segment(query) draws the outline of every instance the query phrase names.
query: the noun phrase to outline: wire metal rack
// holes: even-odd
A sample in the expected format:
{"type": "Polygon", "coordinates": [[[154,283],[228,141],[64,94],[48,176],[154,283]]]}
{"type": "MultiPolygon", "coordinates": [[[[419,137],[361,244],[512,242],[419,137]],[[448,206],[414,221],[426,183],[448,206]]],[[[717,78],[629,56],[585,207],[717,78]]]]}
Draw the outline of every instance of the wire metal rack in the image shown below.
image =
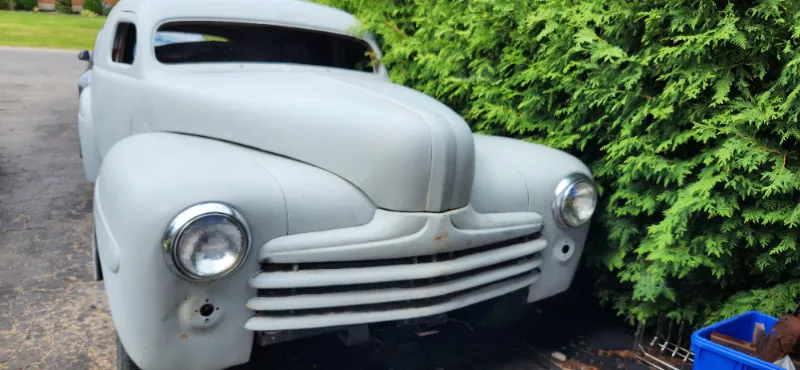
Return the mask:
{"type": "Polygon", "coordinates": [[[646,322],[640,323],[637,329],[637,333],[634,340],[633,350],[635,354],[634,357],[655,369],[662,370],[691,370],[694,360],[694,354],[688,349],[684,347],[684,342],[689,342],[688,337],[692,331],[686,332],[687,324],[684,322],[678,324],[677,335],[673,336],[676,324],[674,320],[669,320],[666,328],[661,324],[666,320],[660,319],[655,331],[655,333],[650,341],[643,344],[645,337],[646,322]]]}

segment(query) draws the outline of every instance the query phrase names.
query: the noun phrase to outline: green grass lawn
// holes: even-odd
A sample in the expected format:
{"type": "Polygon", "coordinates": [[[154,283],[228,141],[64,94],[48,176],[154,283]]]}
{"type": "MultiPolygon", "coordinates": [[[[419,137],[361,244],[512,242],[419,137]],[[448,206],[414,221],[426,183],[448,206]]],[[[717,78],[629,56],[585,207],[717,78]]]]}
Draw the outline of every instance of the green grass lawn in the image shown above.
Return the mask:
{"type": "Polygon", "coordinates": [[[0,11],[0,45],[71,49],[92,49],[98,32],[106,19],[100,16],[91,18],[82,16],[39,12],[40,13],[17,11],[0,11]]]}

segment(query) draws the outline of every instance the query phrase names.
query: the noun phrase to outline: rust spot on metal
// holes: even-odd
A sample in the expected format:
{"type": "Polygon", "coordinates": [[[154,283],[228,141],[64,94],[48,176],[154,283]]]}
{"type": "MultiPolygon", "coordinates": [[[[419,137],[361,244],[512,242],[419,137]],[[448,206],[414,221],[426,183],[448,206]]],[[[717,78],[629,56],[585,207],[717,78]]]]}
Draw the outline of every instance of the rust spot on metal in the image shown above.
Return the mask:
{"type": "Polygon", "coordinates": [[[188,339],[188,335],[187,333],[183,333],[182,335],[181,333],[181,339],[186,340],[188,339]]]}
{"type": "Polygon", "coordinates": [[[442,234],[435,237],[435,241],[438,241],[443,240],[443,239],[448,237],[449,235],[450,234],[446,232],[442,234]]]}

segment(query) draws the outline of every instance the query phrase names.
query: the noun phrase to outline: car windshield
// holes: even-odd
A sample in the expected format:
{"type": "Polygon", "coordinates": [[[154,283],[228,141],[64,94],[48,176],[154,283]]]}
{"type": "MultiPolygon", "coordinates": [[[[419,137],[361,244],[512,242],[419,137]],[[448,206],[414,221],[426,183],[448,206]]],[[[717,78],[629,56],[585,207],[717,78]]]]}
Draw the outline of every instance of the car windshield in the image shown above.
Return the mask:
{"type": "Polygon", "coordinates": [[[367,43],[357,38],[332,33],[280,26],[246,23],[226,22],[188,21],[167,23],[161,26],[156,34],[155,53],[157,60],[165,64],[208,63],[290,63],[323,66],[370,72],[374,72],[374,59],[372,51],[367,43]]]}

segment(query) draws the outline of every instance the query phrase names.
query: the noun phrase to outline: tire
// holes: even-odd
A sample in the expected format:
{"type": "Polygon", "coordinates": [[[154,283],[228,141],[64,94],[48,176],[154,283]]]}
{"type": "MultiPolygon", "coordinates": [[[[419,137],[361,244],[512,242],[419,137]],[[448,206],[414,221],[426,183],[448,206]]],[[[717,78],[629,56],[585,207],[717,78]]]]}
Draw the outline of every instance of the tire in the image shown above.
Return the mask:
{"type": "Polygon", "coordinates": [[[93,271],[93,275],[94,281],[102,281],[103,277],[99,253],[97,245],[97,240],[96,236],[95,223],[93,219],[92,228],[92,255],[93,259],[92,263],[93,271]]]}
{"type": "Polygon", "coordinates": [[[118,335],[116,339],[117,345],[117,370],[141,370],[133,361],[128,355],[121,342],[118,335]]]}

